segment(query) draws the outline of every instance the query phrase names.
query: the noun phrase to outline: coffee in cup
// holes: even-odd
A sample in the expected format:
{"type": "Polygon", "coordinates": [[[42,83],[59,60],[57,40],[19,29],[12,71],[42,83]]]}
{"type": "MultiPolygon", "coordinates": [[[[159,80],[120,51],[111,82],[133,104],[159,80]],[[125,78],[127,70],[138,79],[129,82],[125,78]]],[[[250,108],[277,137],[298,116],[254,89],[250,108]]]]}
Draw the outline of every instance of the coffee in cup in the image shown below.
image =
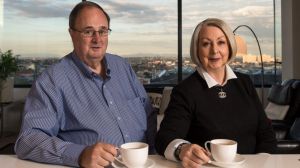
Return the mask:
{"type": "Polygon", "coordinates": [[[217,161],[218,162],[233,162],[236,156],[237,150],[237,142],[233,140],[225,139],[213,139],[215,140],[207,141],[205,142],[205,146],[206,150],[211,152],[213,159],[217,161]],[[208,144],[210,144],[210,149],[209,151],[208,144]]]}
{"type": "Polygon", "coordinates": [[[133,168],[138,168],[142,167],[146,164],[148,157],[148,149],[149,147],[147,143],[139,142],[129,142],[131,143],[126,143],[121,145],[119,150],[120,150],[121,159],[116,158],[118,161],[122,163],[128,167],[133,168]]]}

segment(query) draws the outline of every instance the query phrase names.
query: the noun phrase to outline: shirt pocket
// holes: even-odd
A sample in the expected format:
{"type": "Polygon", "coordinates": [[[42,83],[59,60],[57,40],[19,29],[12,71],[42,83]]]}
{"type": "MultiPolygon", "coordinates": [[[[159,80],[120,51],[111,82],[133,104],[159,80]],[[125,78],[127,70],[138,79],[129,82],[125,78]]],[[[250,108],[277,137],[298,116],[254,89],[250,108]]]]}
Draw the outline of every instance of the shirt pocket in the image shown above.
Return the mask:
{"type": "Polygon", "coordinates": [[[147,128],[147,118],[145,110],[141,99],[139,98],[141,97],[137,97],[133,99],[130,99],[127,101],[128,111],[129,116],[132,116],[130,117],[133,121],[133,123],[129,123],[133,125],[134,125],[133,129],[141,130],[141,128],[144,132],[147,128]]]}

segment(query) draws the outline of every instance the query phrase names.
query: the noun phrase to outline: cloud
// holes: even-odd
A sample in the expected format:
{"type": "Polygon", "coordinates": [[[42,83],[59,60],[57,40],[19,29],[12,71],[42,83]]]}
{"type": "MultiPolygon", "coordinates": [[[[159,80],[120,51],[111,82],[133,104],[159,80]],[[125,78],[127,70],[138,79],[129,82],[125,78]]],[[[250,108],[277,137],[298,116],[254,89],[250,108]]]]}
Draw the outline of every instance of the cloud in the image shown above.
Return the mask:
{"type": "Polygon", "coordinates": [[[253,17],[259,17],[268,16],[272,15],[273,10],[271,6],[247,6],[236,10],[232,12],[234,16],[253,17]]]}
{"type": "Polygon", "coordinates": [[[50,1],[38,0],[25,1],[23,0],[10,0],[8,1],[4,1],[4,5],[8,10],[9,12],[12,8],[13,10],[11,11],[15,11],[17,16],[21,16],[31,18],[50,18],[63,17],[67,17],[69,13],[73,6],[73,4],[61,3],[55,3],[50,1]]]}
{"type": "MultiPolygon", "coordinates": [[[[144,24],[148,23],[161,22],[166,22],[175,18],[168,17],[168,12],[169,7],[166,8],[153,5],[151,7],[148,3],[147,5],[135,2],[117,1],[116,2],[110,1],[106,1],[99,4],[108,12],[112,19],[117,19],[122,22],[144,24]]],[[[31,18],[47,18],[68,17],[69,13],[76,3],[71,1],[56,1],[34,0],[10,0],[5,2],[5,8],[13,10],[10,11],[15,11],[15,15],[31,18]]]]}
{"type": "Polygon", "coordinates": [[[103,2],[103,6],[107,6],[107,8],[104,7],[109,14],[112,18],[113,19],[119,19],[124,22],[131,23],[137,23],[141,24],[157,22],[164,22],[169,20],[172,19],[166,16],[168,16],[167,12],[169,11],[167,10],[166,10],[162,7],[146,5],[138,3],[128,2],[118,2],[106,1],[105,5],[103,2]]]}

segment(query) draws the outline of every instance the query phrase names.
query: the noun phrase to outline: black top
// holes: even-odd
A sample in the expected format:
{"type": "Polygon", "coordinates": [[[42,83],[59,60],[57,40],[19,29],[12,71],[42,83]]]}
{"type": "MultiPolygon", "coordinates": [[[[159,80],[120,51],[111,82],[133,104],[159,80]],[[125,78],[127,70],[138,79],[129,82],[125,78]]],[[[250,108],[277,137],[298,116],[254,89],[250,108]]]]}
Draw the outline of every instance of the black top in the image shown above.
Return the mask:
{"type": "Polygon", "coordinates": [[[222,87],[216,86],[209,88],[203,78],[196,72],[176,86],[173,90],[171,95],[171,99],[158,133],[156,139],[156,148],[159,154],[163,155],[168,144],[175,139],[182,139],[204,146],[205,141],[220,138],[231,139],[238,142],[238,153],[243,154],[250,154],[262,152],[273,153],[276,148],[276,142],[275,135],[270,122],[266,116],[255,89],[249,77],[240,73],[236,73],[238,79],[231,79],[227,81],[226,85],[222,87]],[[221,89],[226,93],[226,98],[221,99],[218,95],[221,89]]]}

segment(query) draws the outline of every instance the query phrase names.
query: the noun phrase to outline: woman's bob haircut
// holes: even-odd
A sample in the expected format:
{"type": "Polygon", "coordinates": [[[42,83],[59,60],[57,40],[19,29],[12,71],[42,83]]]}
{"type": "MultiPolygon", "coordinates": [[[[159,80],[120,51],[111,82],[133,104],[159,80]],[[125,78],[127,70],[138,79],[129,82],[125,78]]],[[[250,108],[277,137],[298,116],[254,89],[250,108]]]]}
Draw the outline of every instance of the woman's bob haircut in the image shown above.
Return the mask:
{"type": "Polygon", "coordinates": [[[193,33],[190,46],[190,55],[193,62],[194,63],[198,66],[201,66],[201,63],[199,58],[198,51],[200,35],[200,31],[203,27],[208,26],[213,26],[217,27],[222,30],[226,37],[229,44],[229,55],[228,62],[230,62],[235,57],[237,50],[236,40],[235,39],[234,34],[229,26],[222,20],[215,18],[209,18],[199,23],[196,27],[193,33]]]}

